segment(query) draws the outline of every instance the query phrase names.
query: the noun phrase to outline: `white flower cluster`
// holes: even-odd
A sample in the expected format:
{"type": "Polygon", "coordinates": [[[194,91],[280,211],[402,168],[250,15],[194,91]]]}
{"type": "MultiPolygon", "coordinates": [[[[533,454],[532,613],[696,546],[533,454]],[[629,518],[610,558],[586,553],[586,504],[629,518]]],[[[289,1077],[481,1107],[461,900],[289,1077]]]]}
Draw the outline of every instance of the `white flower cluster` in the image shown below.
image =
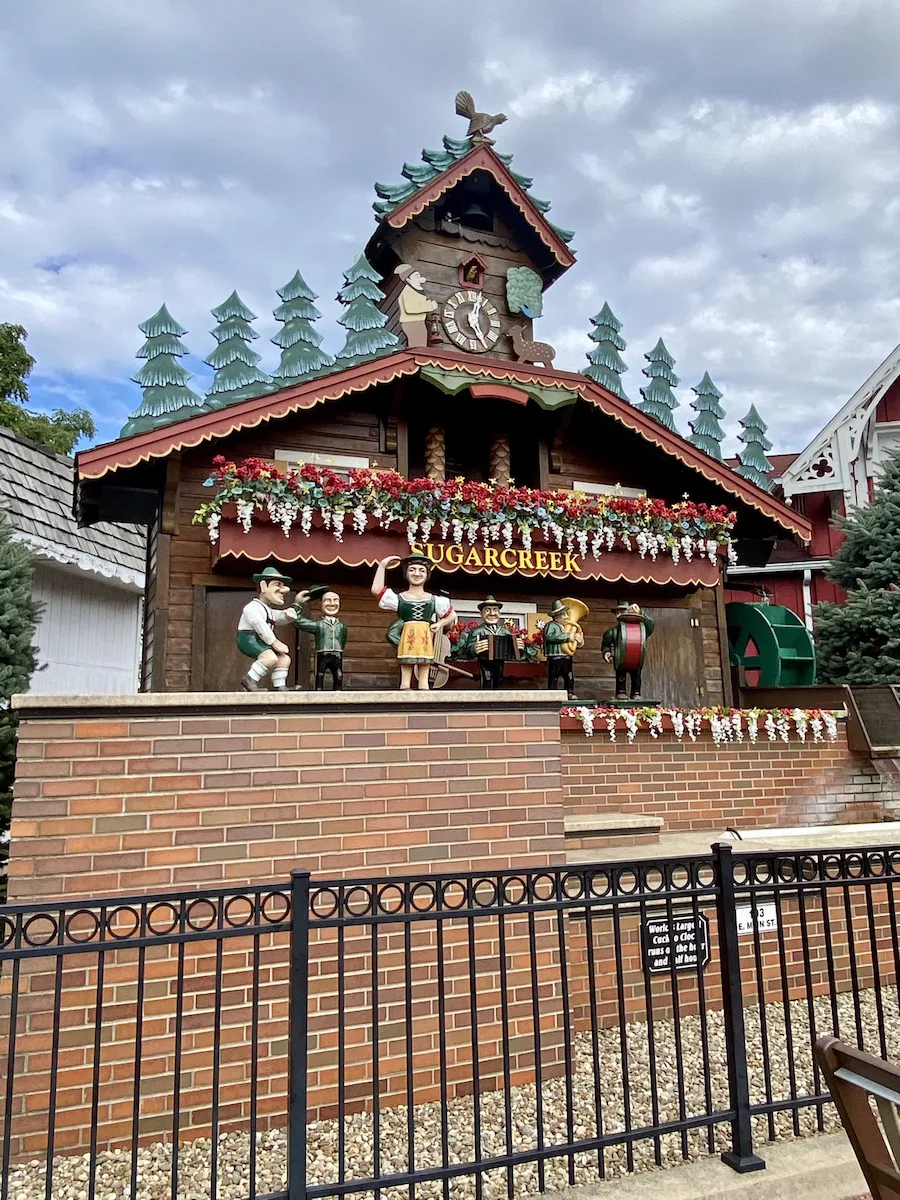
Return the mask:
{"type": "Polygon", "coordinates": [[[615,742],[619,722],[624,723],[629,744],[634,741],[640,727],[646,728],[653,739],[659,739],[665,732],[665,718],[669,720],[676,739],[681,742],[686,735],[693,741],[706,723],[716,746],[744,742],[745,732],[751,744],[758,742],[760,718],[769,741],[787,743],[794,733],[801,743],[805,743],[811,731],[813,742],[833,741],[837,738],[838,720],[844,713],[794,708],[790,711],[750,709],[734,710],[662,708],[593,708],[583,705],[563,712],[579,719],[587,737],[592,737],[597,718],[604,722],[611,742],[615,742]]]}

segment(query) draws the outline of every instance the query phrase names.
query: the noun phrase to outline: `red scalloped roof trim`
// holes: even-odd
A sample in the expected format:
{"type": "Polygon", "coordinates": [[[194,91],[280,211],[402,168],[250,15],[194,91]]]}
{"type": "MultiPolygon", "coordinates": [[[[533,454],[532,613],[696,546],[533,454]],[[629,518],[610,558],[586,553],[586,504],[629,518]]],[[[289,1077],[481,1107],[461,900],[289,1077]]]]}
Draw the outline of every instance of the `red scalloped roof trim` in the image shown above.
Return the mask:
{"type": "Polygon", "coordinates": [[[533,204],[525,191],[516,183],[508,169],[486,145],[475,148],[391,212],[382,220],[393,228],[399,229],[439,199],[460,181],[478,170],[484,170],[492,176],[540,239],[554,255],[565,270],[576,262],[575,254],[553,230],[547,220],[533,204]]]}
{"type": "MultiPolygon", "coordinates": [[[[405,376],[416,374],[422,365],[486,377],[508,385],[532,383],[573,392],[732,495],[806,541],[812,538],[812,524],[775,498],[716,461],[630,404],[582,374],[496,359],[479,358],[476,362],[471,355],[442,349],[438,352],[403,350],[386,357],[236,404],[227,409],[205,414],[126,439],[108,443],[80,452],[76,458],[78,479],[98,479],[114,471],[127,468],[254,427],[267,420],[279,418],[405,376]]],[[[512,399],[502,389],[497,388],[498,398],[512,399]]],[[[485,385],[479,384],[483,396],[485,385]]]]}

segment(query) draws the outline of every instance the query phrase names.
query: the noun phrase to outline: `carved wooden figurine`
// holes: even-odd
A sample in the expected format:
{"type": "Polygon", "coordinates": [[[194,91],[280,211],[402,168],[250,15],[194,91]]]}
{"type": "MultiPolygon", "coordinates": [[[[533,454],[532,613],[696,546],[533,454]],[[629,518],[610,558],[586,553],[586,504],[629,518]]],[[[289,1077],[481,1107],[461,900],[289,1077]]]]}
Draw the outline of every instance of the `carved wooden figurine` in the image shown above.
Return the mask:
{"type": "Polygon", "coordinates": [[[237,630],[237,646],[241,653],[254,660],[240,683],[244,690],[255,692],[260,690],[260,682],[271,672],[273,690],[285,690],[287,677],[291,662],[289,647],[277,638],[273,627],[295,621],[297,614],[293,608],[284,609],[284,602],[291,586],[291,579],[270,565],[252,578],[258,586],[258,595],[243,608],[237,630]]]}
{"type": "Polygon", "coordinates": [[[434,659],[436,635],[455,622],[456,618],[450,599],[427,592],[425,586],[433,570],[433,564],[427,555],[412,553],[401,559],[397,556],[388,556],[378,564],[371,590],[381,609],[398,613],[387,633],[387,640],[396,646],[401,675],[400,689],[408,691],[411,687],[414,668],[419,690],[429,690],[429,671],[434,659]],[[399,595],[385,585],[385,570],[398,565],[408,585],[399,595]]]}
{"type": "Polygon", "coordinates": [[[297,628],[314,636],[316,657],[315,690],[324,690],[325,673],[330,673],[332,681],[332,690],[343,690],[343,653],[346,646],[348,632],[346,623],[339,619],[341,600],[339,594],[332,589],[316,585],[306,593],[300,593],[299,598],[306,596],[312,599],[320,598],[321,615],[317,620],[301,614],[295,621],[297,628]]]}
{"type": "Polygon", "coordinates": [[[494,145],[493,140],[486,136],[495,129],[497,125],[506,122],[507,118],[505,113],[491,114],[483,113],[476,111],[474,101],[471,93],[465,90],[460,90],[456,96],[455,106],[457,115],[467,118],[469,122],[466,136],[476,145],[494,145]]]}
{"type": "Polygon", "coordinates": [[[533,364],[539,363],[546,367],[551,367],[555,357],[555,349],[550,344],[529,339],[526,335],[526,328],[523,324],[510,325],[508,331],[512,341],[514,352],[520,361],[533,364]]]}
{"type": "Polygon", "coordinates": [[[425,278],[419,271],[409,264],[402,264],[394,270],[405,285],[399,296],[400,322],[409,348],[428,346],[428,336],[427,319],[430,314],[436,312],[438,304],[424,294],[425,278]]]}
{"type": "Polygon", "coordinates": [[[518,660],[523,646],[521,637],[515,636],[500,615],[502,604],[489,594],[478,606],[482,621],[468,634],[467,643],[479,664],[480,672],[480,684],[482,688],[493,689],[502,687],[506,661],[518,660]]]}
{"type": "Polygon", "coordinates": [[[641,699],[641,677],[645,656],[647,638],[654,632],[654,621],[642,613],[639,605],[620,601],[613,610],[617,623],[603,634],[601,648],[605,662],[614,663],[615,675],[615,699],[627,699],[626,678],[630,678],[630,699],[641,699]]]}
{"type": "Polygon", "coordinates": [[[574,654],[584,645],[584,637],[579,622],[589,611],[581,601],[565,599],[556,602],[550,613],[551,620],[543,627],[543,646],[548,665],[548,689],[564,687],[570,699],[574,696],[574,654]]]}

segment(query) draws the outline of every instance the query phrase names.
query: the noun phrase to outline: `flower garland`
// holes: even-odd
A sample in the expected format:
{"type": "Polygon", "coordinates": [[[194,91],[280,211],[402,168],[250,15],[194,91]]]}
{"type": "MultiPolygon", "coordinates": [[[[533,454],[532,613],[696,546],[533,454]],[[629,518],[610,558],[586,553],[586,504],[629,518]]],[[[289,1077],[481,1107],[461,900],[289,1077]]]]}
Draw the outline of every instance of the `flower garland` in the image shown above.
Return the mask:
{"type": "Polygon", "coordinates": [[[205,485],[218,488],[213,500],[200,506],[192,519],[207,526],[211,542],[217,542],[223,506],[234,503],[241,528],[248,533],[256,516],[263,513],[289,537],[295,526],[308,536],[316,514],[338,542],[344,539],[346,518],[355,534],[363,534],[371,517],[385,530],[393,524],[402,525],[409,544],[428,542],[436,529],[443,541],[501,543],[507,549],[518,536],[526,552],[536,537],[567,551],[594,558],[618,548],[655,561],[660,554],[668,554],[674,563],[706,556],[713,563],[723,546],[732,560],[731,532],[737,516],[724,506],[712,506],[683,499],[671,505],[654,498],[588,494],[578,491],[548,490],[466,481],[462,477],[442,482],[424,478],[405,480],[395,471],[355,468],[340,473],[309,463],[285,474],[259,458],[248,458],[238,465],[218,455],[205,485]]]}
{"type": "Polygon", "coordinates": [[[632,709],[626,708],[581,705],[561,708],[561,715],[574,718],[581,722],[587,737],[593,737],[595,728],[605,724],[611,742],[615,742],[618,722],[624,723],[628,743],[633,742],[640,728],[646,728],[653,738],[658,738],[664,731],[664,718],[670,719],[675,738],[681,743],[686,732],[692,743],[705,724],[709,728],[715,745],[743,742],[746,735],[751,744],[758,742],[761,720],[765,734],[771,742],[789,742],[793,732],[800,742],[806,742],[810,733],[812,742],[836,741],[838,719],[846,715],[843,710],[795,709],[727,709],[719,706],[694,709],[644,706],[632,709]]]}

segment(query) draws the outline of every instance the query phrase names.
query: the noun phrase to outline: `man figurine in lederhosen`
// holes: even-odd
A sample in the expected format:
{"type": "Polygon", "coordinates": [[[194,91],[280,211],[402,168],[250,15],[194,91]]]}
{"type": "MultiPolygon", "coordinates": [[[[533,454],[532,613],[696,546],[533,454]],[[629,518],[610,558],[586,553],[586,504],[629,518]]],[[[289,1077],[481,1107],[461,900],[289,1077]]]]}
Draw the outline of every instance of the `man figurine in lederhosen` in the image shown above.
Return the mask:
{"type": "Polygon", "coordinates": [[[613,610],[618,624],[606,630],[602,638],[601,649],[605,661],[614,665],[615,673],[615,700],[627,699],[626,678],[630,679],[631,688],[630,699],[641,699],[641,676],[645,658],[646,640],[654,631],[654,621],[642,613],[639,604],[620,601],[613,610]]]}
{"type": "Polygon", "coordinates": [[[522,648],[521,638],[514,635],[500,615],[502,604],[489,594],[477,607],[481,614],[481,623],[471,630],[467,639],[467,646],[474,654],[480,669],[480,686],[488,690],[502,687],[506,661],[518,659],[522,648]]]}
{"type": "Polygon", "coordinates": [[[343,680],[343,654],[346,644],[348,631],[346,623],[339,619],[341,603],[339,594],[330,588],[317,585],[300,595],[308,595],[310,599],[320,598],[322,616],[317,620],[301,614],[294,622],[297,628],[314,636],[316,657],[315,690],[324,690],[325,673],[330,673],[332,680],[332,690],[342,690],[343,680]]]}
{"type": "Polygon", "coordinates": [[[574,696],[574,655],[577,649],[583,646],[584,638],[579,626],[572,622],[569,609],[564,601],[558,600],[550,611],[551,620],[543,627],[543,647],[548,666],[548,689],[554,690],[562,686],[566,691],[570,699],[574,696]]]}
{"type": "MultiPolygon", "coordinates": [[[[270,566],[252,577],[258,588],[258,595],[243,608],[238,626],[237,645],[241,653],[254,660],[241,682],[241,688],[253,692],[260,690],[260,682],[271,672],[273,690],[285,690],[287,677],[291,662],[289,647],[277,637],[274,627],[294,620],[297,615],[293,608],[284,609],[284,602],[291,585],[291,579],[274,567],[270,566]]],[[[302,599],[306,593],[301,593],[298,599],[302,599]]]]}

